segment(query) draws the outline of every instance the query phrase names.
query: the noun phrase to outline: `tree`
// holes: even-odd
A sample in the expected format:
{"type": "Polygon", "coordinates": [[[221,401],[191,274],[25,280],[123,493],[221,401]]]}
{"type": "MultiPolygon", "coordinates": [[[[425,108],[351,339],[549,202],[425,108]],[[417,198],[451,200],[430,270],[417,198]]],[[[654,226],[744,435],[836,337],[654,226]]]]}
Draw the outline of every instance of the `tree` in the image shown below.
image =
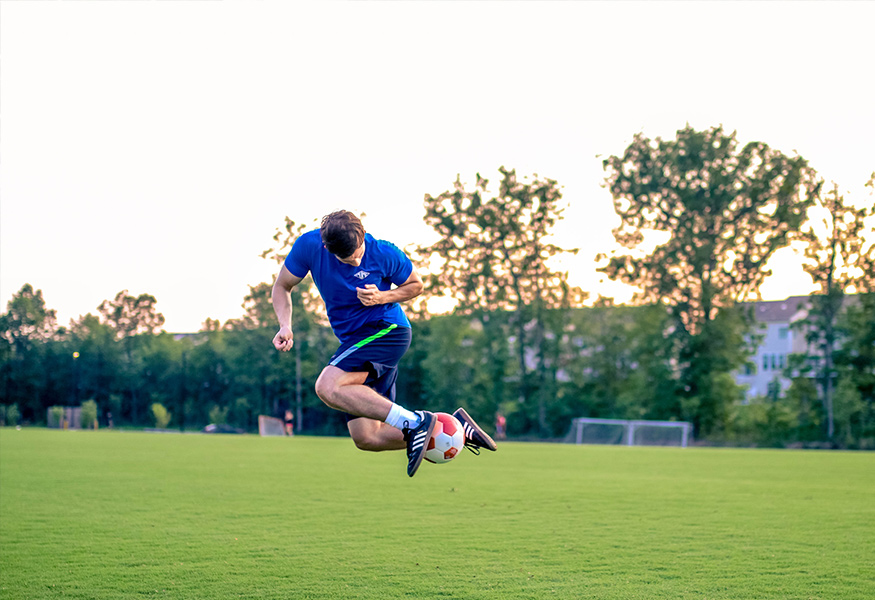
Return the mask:
{"type": "Polygon", "coordinates": [[[710,400],[701,395],[711,389],[714,372],[709,370],[712,330],[718,311],[754,295],[770,271],[765,267],[771,255],[794,238],[821,186],[812,170],[801,156],[791,158],[761,142],[750,142],[739,150],[735,132],[727,135],[721,126],[701,132],[687,126],[672,140],[650,139],[638,133],[622,155],[610,157],[604,161],[607,185],[622,223],[613,233],[619,245],[636,253],[614,254],[600,270],[609,277],[638,287],[637,302],[666,304],[673,316],[682,354],[682,388],[687,397],[699,401],[695,422],[707,433],[716,423],[713,414],[708,414],[710,400]],[[647,254],[642,249],[646,233],[656,231],[669,237],[647,254]]]}
{"type": "Polygon", "coordinates": [[[858,295],[856,302],[849,302],[847,308],[841,314],[837,323],[837,329],[842,340],[841,348],[836,353],[836,366],[841,375],[850,379],[856,388],[863,403],[860,447],[871,449],[875,448],[875,292],[858,295]]]}
{"type": "Polygon", "coordinates": [[[812,298],[807,318],[801,322],[809,347],[808,359],[820,384],[822,399],[827,419],[827,437],[832,441],[835,432],[833,383],[837,376],[834,366],[834,355],[838,342],[836,323],[847,290],[875,291],[875,282],[870,273],[875,256],[873,252],[875,237],[867,241],[864,236],[867,218],[875,214],[875,210],[868,207],[856,208],[848,204],[835,183],[828,194],[818,196],[813,210],[819,214],[819,220],[810,219],[803,230],[801,238],[805,245],[803,266],[821,292],[812,298]]]}
{"type": "Polygon", "coordinates": [[[103,316],[105,321],[115,330],[118,340],[141,334],[157,334],[165,320],[164,316],[156,310],[156,298],[148,294],[142,294],[136,297],[128,295],[128,290],[123,290],[117,293],[113,301],[104,300],[98,308],[99,313],[103,316]]]}
{"type": "MultiPolygon", "coordinates": [[[[464,406],[480,415],[495,414],[501,403],[506,398],[504,378],[507,357],[492,350],[501,345],[498,338],[490,335],[490,331],[501,331],[501,329],[484,327],[481,320],[469,316],[451,315],[437,316],[427,320],[421,327],[426,335],[416,335],[412,354],[415,358],[418,348],[424,349],[418,363],[420,368],[419,382],[423,387],[425,396],[424,401],[432,410],[438,410],[452,413],[458,406],[464,406]]],[[[500,319],[502,315],[494,315],[494,319],[500,319]]]]}
{"type": "MultiPolygon", "coordinates": [[[[78,385],[83,397],[93,397],[102,408],[112,410],[110,399],[119,391],[122,382],[119,374],[124,370],[124,356],[123,349],[116,337],[116,332],[109,324],[100,321],[99,316],[89,313],[71,322],[65,355],[70,356],[74,351],[79,354],[75,367],[79,372],[73,376],[79,378],[73,385],[78,385]]],[[[115,418],[121,418],[117,408],[115,418]]]]}
{"type": "Polygon", "coordinates": [[[7,304],[7,312],[0,317],[0,368],[2,379],[0,383],[0,402],[6,404],[15,402],[20,404],[25,419],[37,419],[42,412],[47,381],[45,364],[47,342],[58,338],[61,332],[57,327],[55,310],[47,309],[41,290],[35,290],[31,284],[25,284],[7,304]]]}
{"type": "MultiPolygon", "coordinates": [[[[834,290],[844,293],[849,289],[862,293],[875,291],[875,266],[875,226],[867,224],[867,219],[875,215],[875,207],[865,206],[858,208],[847,203],[837,184],[833,183],[833,187],[827,195],[818,195],[812,211],[817,220],[809,219],[802,231],[800,238],[805,244],[803,252],[803,267],[824,295],[834,290]]],[[[875,181],[875,172],[867,185],[872,186],[875,181]]]]}
{"type": "Polygon", "coordinates": [[[565,322],[561,330],[567,338],[564,343],[562,370],[568,380],[564,410],[568,417],[592,417],[626,419],[678,420],[684,417],[683,408],[675,389],[677,385],[671,364],[672,354],[671,340],[666,340],[665,333],[669,325],[669,313],[660,305],[638,307],[616,306],[611,299],[599,298],[594,306],[575,311],[565,322]]]}
{"type": "Polygon", "coordinates": [[[121,290],[112,301],[104,300],[97,309],[105,321],[115,333],[117,339],[122,341],[126,361],[125,365],[126,369],[125,376],[130,397],[130,409],[131,421],[138,422],[140,400],[138,392],[141,381],[142,370],[136,362],[139,357],[135,352],[137,336],[149,336],[157,334],[165,320],[163,315],[157,311],[155,296],[144,294],[135,297],[128,294],[128,290],[121,290]]]}
{"type": "MultiPolygon", "coordinates": [[[[488,180],[477,173],[474,189],[468,190],[458,177],[452,189],[435,196],[425,195],[425,221],[438,235],[438,241],[430,246],[418,248],[418,253],[427,260],[435,260],[441,264],[425,281],[426,295],[449,297],[456,302],[456,313],[468,315],[480,315],[496,311],[512,311],[515,315],[515,339],[518,367],[520,401],[525,403],[534,390],[544,389],[549,375],[544,358],[544,336],[543,315],[545,310],[579,305],[585,296],[580,289],[569,285],[566,273],[554,271],[549,264],[551,258],[577,251],[567,250],[547,241],[553,227],[560,219],[565,207],[561,205],[561,191],[556,181],[535,175],[533,181],[518,180],[516,172],[500,167],[502,179],[495,195],[488,190],[488,180]],[[536,378],[530,379],[526,356],[527,340],[533,344],[536,378]]],[[[539,394],[538,419],[542,432],[546,432],[545,394],[539,394]]]]}
{"type": "Polygon", "coordinates": [[[244,298],[243,304],[244,314],[240,319],[229,320],[225,325],[225,329],[236,330],[271,329],[276,328],[277,324],[271,301],[271,284],[263,282],[253,286],[249,286],[249,292],[244,298]]]}
{"type": "Polygon", "coordinates": [[[22,352],[32,347],[34,343],[43,342],[53,339],[57,332],[56,310],[47,309],[41,290],[34,290],[31,284],[24,284],[19,292],[13,296],[7,305],[7,313],[0,317],[0,335],[18,351],[22,352]]]}

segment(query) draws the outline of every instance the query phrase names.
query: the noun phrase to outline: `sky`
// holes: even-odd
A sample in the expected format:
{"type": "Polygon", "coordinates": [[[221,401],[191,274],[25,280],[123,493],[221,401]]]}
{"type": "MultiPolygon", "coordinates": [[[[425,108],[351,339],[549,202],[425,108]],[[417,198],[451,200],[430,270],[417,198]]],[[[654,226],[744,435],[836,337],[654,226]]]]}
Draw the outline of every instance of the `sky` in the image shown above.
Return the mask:
{"type": "MultiPolygon", "coordinates": [[[[155,295],[168,332],[198,331],[205,320],[239,318],[249,286],[272,281],[278,265],[260,257],[286,218],[307,224],[340,207],[362,213],[367,231],[402,246],[434,242],[434,232],[423,223],[423,197],[451,189],[456,177],[472,185],[478,171],[497,185],[499,166],[558,181],[568,207],[554,237],[557,244],[580,252],[561,264],[572,282],[590,292],[628,301],[631,292],[596,273],[595,255],[616,248],[611,231],[619,222],[604,184],[603,158],[623,152],[636,133],[671,139],[687,123],[700,131],[721,124],[741,142],[763,141],[789,155],[800,154],[828,182],[835,181],[854,204],[873,201],[864,185],[875,169],[874,2],[398,2],[86,1],[0,1],[0,310],[26,282],[38,289],[63,326],[121,292],[155,295]]],[[[796,255],[785,250],[770,263],[774,273],[761,290],[765,300],[809,293],[813,288],[796,255]]]]}

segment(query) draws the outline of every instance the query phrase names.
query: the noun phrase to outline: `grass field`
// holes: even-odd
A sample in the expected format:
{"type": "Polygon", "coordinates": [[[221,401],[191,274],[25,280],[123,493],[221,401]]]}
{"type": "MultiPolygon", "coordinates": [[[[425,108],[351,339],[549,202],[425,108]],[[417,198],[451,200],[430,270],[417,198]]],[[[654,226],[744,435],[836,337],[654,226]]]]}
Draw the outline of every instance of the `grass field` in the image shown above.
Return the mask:
{"type": "Polygon", "coordinates": [[[391,599],[395,598],[800,599],[875,599],[875,454],[803,451],[641,448],[504,443],[497,453],[475,457],[467,452],[450,465],[424,465],[414,479],[406,477],[404,453],[364,454],[343,438],[224,436],[2,429],[0,433],[0,598],[178,598],[391,599]]]}

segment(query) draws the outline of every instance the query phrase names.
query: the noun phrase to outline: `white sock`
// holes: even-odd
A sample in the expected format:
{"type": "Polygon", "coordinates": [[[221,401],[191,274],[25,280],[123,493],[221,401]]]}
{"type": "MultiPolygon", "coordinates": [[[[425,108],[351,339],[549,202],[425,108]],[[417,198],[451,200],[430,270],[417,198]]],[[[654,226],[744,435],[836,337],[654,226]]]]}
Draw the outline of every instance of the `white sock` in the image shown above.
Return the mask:
{"type": "Polygon", "coordinates": [[[385,420],[386,423],[398,429],[402,429],[406,426],[411,429],[415,429],[421,422],[419,415],[402,407],[399,405],[393,403],[389,413],[385,420]]]}

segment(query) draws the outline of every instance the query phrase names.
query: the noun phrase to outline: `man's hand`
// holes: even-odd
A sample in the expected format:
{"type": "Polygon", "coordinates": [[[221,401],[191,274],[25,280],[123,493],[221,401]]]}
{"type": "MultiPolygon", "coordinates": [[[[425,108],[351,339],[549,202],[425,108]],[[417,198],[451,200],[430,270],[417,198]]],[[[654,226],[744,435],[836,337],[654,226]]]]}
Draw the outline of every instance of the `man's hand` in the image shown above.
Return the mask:
{"type": "Polygon", "coordinates": [[[293,346],[293,331],[287,326],[282,326],[273,339],[273,344],[278,351],[288,352],[293,346]]]}
{"type": "Polygon", "coordinates": [[[366,306],[372,306],[384,303],[382,297],[383,292],[378,289],[376,285],[372,284],[368,284],[363,288],[357,288],[357,295],[362,304],[366,306]]]}
{"type": "Polygon", "coordinates": [[[273,339],[273,344],[278,351],[288,352],[293,346],[293,333],[291,329],[292,313],[291,290],[303,280],[290,273],[284,264],[280,269],[271,291],[271,298],[273,307],[280,325],[280,329],[273,339]]]}

